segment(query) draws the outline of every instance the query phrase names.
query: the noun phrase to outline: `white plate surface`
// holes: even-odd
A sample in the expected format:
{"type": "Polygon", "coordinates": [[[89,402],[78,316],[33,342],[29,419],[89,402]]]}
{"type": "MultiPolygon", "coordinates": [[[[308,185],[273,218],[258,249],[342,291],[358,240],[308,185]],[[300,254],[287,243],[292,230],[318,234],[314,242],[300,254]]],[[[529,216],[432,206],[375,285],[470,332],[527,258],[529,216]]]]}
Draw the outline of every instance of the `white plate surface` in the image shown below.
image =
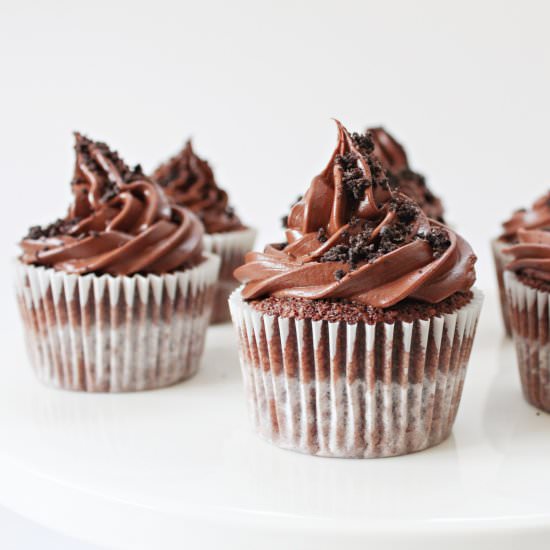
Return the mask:
{"type": "Polygon", "coordinates": [[[46,526],[93,543],[123,549],[292,549],[363,549],[374,543],[380,549],[477,548],[549,548],[550,532],[550,416],[537,411],[522,400],[512,343],[503,341],[495,298],[487,297],[453,436],[440,446],[418,454],[390,459],[354,460],[316,458],[277,449],[257,439],[250,430],[245,409],[233,329],[229,326],[210,328],[202,369],[193,380],[165,390],[126,395],[96,395],[61,392],[43,387],[31,376],[17,325],[7,342],[0,395],[0,503],[46,526]]]}

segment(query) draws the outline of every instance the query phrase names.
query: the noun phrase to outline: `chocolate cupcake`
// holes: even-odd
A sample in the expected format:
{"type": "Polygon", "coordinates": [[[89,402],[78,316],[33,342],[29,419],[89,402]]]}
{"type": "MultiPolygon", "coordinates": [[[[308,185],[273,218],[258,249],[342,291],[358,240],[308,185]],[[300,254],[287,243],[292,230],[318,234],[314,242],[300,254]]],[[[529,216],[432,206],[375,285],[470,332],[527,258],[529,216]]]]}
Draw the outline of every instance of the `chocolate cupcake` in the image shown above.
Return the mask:
{"type": "Polygon", "coordinates": [[[512,245],[518,243],[518,231],[525,229],[529,230],[536,229],[550,228],[550,192],[540,198],[532,205],[530,209],[520,209],[513,213],[510,219],[502,224],[503,230],[500,236],[492,241],[492,246],[494,261],[499,289],[502,315],[506,333],[509,337],[511,334],[511,324],[503,275],[507,264],[513,259],[503,251],[512,245]]]}
{"type": "Polygon", "coordinates": [[[390,186],[392,190],[401,192],[414,200],[428,217],[444,223],[444,210],[442,202],[427,186],[424,176],[412,170],[409,165],[406,153],[402,145],[390,134],[383,128],[378,127],[368,129],[374,144],[374,153],[388,173],[390,186]]]}
{"type": "Polygon", "coordinates": [[[212,307],[212,301],[219,268],[219,257],[202,251],[203,228],[198,218],[189,210],[169,203],[159,186],[146,177],[138,165],[132,170],[107,146],[76,134],[76,164],[72,188],[73,202],[67,215],[47,227],[33,226],[20,243],[22,254],[17,263],[17,289],[29,353],[38,379],[55,387],[72,390],[114,392],[151,389],[172,384],[192,376],[198,369],[212,307]]]}
{"type": "Polygon", "coordinates": [[[525,398],[531,405],[550,413],[550,332],[549,328],[550,316],[550,228],[535,228],[531,229],[521,228],[516,231],[513,245],[503,249],[503,254],[510,260],[505,269],[504,279],[507,301],[507,309],[511,331],[515,344],[520,377],[525,398]]]}
{"type": "Polygon", "coordinates": [[[281,447],[320,456],[367,458],[393,456],[418,451],[440,443],[449,435],[456,415],[482,300],[480,293],[473,289],[475,256],[467,243],[443,224],[428,218],[414,201],[390,187],[390,177],[375,154],[371,135],[351,134],[338,122],[338,144],[325,170],[314,178],[304,197],[293,206],[287,220],[286,243],[268,245],[263,253],[248,252],[245,264],[234,273],[244,285],[230,297],[230,306],[238,334],[242,369],[253,424],[261,437],[281,447]]]}
{"type": "Polygon", "coordinates": [[[245,226],[229,205],[227,193],[217,186],[213,172],[208,163],[197,156],[194,152],[189,140],[180,153],[156,169],[152,177],[163,187],[166,194],[175,204],[187,207],[197,214],[203,223],[206,233],[204,240],[204,249],[221,256],[221,265],[211,322],[216,323],[227,322],[230,318],[227,300],[230,294],[239,285],[233,276],[234,269],[243,263],[245,253],[252,249],[256,233],[254,229],[245,226]]]}

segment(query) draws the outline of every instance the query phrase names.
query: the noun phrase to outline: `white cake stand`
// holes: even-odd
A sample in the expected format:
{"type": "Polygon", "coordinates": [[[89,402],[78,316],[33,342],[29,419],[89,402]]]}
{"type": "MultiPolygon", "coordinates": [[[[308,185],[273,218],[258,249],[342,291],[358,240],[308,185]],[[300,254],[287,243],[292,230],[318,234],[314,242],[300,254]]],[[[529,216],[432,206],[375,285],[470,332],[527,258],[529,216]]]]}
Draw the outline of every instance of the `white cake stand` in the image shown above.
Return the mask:
{"type": "Polygon", "coordinates": [[[346,460],[316,458],[281,450],[258,440],[248,426],[232,326],[210,328],[202,371],[192,380],[167,390],[125,395],[99,395],[68,393],[45,388],[35,381],[27,364],[17,324],[8,335],[0,385],[0,504],[48,527],[95,544],[124,549],[276,550],[391,549],[453,550],[467,548],[532,549],[550,548],[550,416],[533,409],[522,400],[512,344],[502,341],[502,332],[495,299],[487,299],[453,436],[439,447],[414,455],[378,460],[346,460]]]}

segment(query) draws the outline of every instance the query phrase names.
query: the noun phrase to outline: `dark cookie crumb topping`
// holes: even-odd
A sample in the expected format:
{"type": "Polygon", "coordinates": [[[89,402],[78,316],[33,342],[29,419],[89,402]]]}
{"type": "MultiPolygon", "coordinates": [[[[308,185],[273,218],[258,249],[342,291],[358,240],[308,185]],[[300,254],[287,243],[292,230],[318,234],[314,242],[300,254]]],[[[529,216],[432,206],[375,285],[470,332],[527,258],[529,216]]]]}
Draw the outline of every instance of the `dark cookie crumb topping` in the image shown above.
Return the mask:
{"type": "Polygon", "coordinates": [[[434,258],[438,258],[442,256],[445,251],[447,250],[451,243],[449,236],[447,231],[441,227],[431,227],[431,228],[428,234],[419,234],[418,236],[426,240],[430,245],[433,251],[434,258]]]}
{"type": "MultiPolygon", "coordinates": [[[[83,163],[89,171],[99,175],[105,181],[102,181],[105,190],[102,197],[102,201],[108,201],[119,192],[118,186],[115,181],[109,179],[109,175],[92,156],[90,150],[91,147],[95,148],[103,157],[113,164],[117,171],[121,174],[122,178],[125,183],[130,183],[144,177],[143,171],[140,164],[135,165],[134,168],[129,168],[120,157],[117,151],[112,151],[105,142],[93,142],[84,136],[77,134],[77,142],[75,145],[75,150],[77,154],[77,163],[83,163]]],[[[77,185],[82,182],[77,176],[72,180],[72,185],[77,185]]]]}
{"type": "Polygon", "coordinates": [[[367,131],[365,134],[361,134],[354,132],[351,136],[354,143],[357,147],[363,154],[368,155],[373,152],[375,147],[371,131],[367,131]]]}
{"type": "Polygon", "coordinates": [[[334,271],[334,276],[337,281],[341,280],[346,274],[347,273],[343,270],[341,269],[334,271]]]}
{"type": "Polygon", "coordinates": [[[389,210],[396,213],[393,223],[382,226],[376,238],[372,237],[374,229],[377,227],[378,221],[353,219],[352,233],[343,232],[341,236],[343,241],[332,247],[320,257],[320,262],[336,262],[348,264],[353,271],[359,264],[372,262],[378,258],[395,250],[412,240],[423,239],[429,243],[433,251],[434,258],[440,257],[450,245],[449,233],[442,227],[431,227],[427,234],[421,233],[411,236],[410,227],[416,220],[420,213],[420,208],[410,201],[397,197],[392,200],[389,210]]]}
{"type": "Polygon", "coordinates": [[[51,224],[44,226],[34,226],[30,227],[24,239],[36,240],[44,238],[50,238],[62,235],[66,235],[80,220],[79,218],[75,218],[68,220],[59,218],[51,224]]]}
{"type": "Polygon", "coordinates": [[[389,188],[390,182],[388,175],[379,160],[371,155],[364,157],[368,165],[370,174],[366,174],[359,165],[356,153],[351,152],[344,155],[337,155],[335,159],[336,164],[340,167],[343,173],[342,180],[344,189],[350,200],[357,203],[364,199],[366,190],[372,186],[374,187],[389,188]]]}

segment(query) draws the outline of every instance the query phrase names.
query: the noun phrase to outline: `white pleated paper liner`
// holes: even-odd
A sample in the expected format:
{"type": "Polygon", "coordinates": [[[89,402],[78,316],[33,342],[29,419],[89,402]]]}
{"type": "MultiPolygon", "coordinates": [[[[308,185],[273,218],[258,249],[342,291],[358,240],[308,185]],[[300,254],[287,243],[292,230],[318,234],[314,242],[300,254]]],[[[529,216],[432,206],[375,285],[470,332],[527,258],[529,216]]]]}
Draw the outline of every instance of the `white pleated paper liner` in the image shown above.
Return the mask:
{"type": "Polygon", "coordinates": [[[190,377],[198,370],[210,317],[220,261],[215,254],[205,254],[205,260],[197,266],[187,270],[163,275],[110,276],[89,274],[80,276],[16,262],[17,296],[24,324],[27,347],[35,373],[42,382],[58,388],[94,392],[117,392],[147,390],[170,385],[190,377]]]}
{"type": "Polygon", "coordinates": [[[481,292],[475,290],[472,301],[452,314],[441,315],[425,321],[368,324],[303,320],[276,317],[261,313],[245,302],[238,288],[230,298],[230,308],[238,336],[241,365],[251,418],[256,431],[262,438],[284,448],[320,456],[355,458],[386,457],[415,452],[437,444],[449,436],[456,416],[476,327],[483,299],[481,292]]]}
{"type": "Polygon", "coordinates": [[[513,272],[506,271],[504,275],[510,314],[512,334],[516,350],[517,360],[523,392],[526,400],[534,406],[550,413],[550,310],[549,293],[528,286],[521,282],[513,272]]]}
{"type": "Polygon", "coordinates": [[[506,243],[499,239],[494,239],[491,242],[499,292],[502,319],[504,324],[506,335],[511,337],[510,317],[508,309],[504,279],[503,275],[504,275],[505,268],[510,262],[512,258],[503,252],[504,249],[510,246],[510,243],[506,243]]]}
{"type": "Polygon", "coordinates": [[[253,249],[254,243],[256,236],[256,230],[251,228],[247,228],[242,230],[227,232],[225,233],[205,234],[204,239],[204,247],[206,251],[217,254],[221,259],[221,266],[212,315],[211,323],[220,323],[230,321],[230,315],[227,301],[231,293],[236,289],[239,284],[233,276],[233,271],[244,263],[244,257],[246,253],[253,249]]]}

